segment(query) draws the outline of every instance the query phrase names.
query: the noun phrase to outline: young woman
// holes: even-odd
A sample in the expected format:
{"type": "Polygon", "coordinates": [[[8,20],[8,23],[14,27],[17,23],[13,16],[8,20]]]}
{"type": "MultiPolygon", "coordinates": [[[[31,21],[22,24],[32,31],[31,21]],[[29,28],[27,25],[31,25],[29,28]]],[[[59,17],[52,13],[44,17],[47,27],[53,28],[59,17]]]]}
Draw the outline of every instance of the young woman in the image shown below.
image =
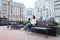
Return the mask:
{"type": "Polygon", "coordinates": [[[30,29],[30,28],[35,26],[36,22],[36,21],[34,14],[30,20],[30,24],[29,22],[25,27],[25,30],[30,29]]]}

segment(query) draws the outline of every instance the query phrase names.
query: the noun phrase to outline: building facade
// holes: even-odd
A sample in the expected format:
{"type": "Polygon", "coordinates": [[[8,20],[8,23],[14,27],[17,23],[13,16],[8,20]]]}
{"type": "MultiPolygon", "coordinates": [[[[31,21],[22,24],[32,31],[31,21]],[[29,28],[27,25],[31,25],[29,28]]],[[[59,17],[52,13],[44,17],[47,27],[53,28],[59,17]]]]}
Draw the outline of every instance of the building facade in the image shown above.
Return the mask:
{"type": "Polygon", "coordinates": [[[54,0],[39,0],[35,2],[35,7],[36,11],[35,9],[36,13],[37,19],[46,20],[51,19],[49,18],[54,18],[55,17],[54,8],[54,0]],[[37,17],[37,15],[38,15],[38,16],[37,17]]]}
{"type": "Polygon", "coordinates": [[[23,10],[25,11],[23,13],[24,21],[29,19],[29,17],[30,19],[33,14],[34,16],[34,8],[27,8],[23,10]]]}
{"type": "Polygon", "coordinates": [[[60,24],[60,0],[56,0],[54,1],[55,3],[54,7],[55,5],[55,18],[60,24]]]}
{"type": "Polygon", "coordinates": [[[0,0],[0,12],[1,16],[0,17],[6,17],[7,18],[8,13],[7,8],[8,10],[8,0],[0,0]]]}
{"type": "Polygon", "coordinates": [[[0,0],[0,17],[4,18],[8,18],[10,22],[11,21],[23,21],[23,11],[24,7],[25,7],[23,3],[12,2],[14,1],[12,0],[0,0]]]}
{"type": "Polygon", "coordinates": [[[12,0],[0,0],[0,17],[4,18],[8,18],[8,3],[9,1],[12,2],[12,0]]]}
{"type": "Polygon", "coordinates": [[[23,11],[24,7],[25,7],[23,3],[12,2],[9,2],[8,6],[9,4],[8,10],[9,8],[8,12],[8,15],[9,21],[23,21],[23,11]]]}
{"type": "Polygon", "coordinates": [[[8,18],[8,3],[9,1],[12,2],[12,0],[2,0],[2,17],[8,18]]]}
{"type": "Polygon", "coordinates": [[[3,17],[1,16],[2,14],[2,0],[0,0],[0,17],[3,17]]]}

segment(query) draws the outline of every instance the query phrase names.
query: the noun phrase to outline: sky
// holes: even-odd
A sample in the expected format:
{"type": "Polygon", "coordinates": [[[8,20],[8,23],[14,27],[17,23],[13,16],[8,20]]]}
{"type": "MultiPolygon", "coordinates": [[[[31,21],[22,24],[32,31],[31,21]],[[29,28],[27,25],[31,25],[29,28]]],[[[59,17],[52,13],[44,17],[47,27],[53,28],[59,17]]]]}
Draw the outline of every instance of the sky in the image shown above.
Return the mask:
{"type": "Polygon", "coordinates": [[[23,4],[27,7],[25,8],[34,8],[34,4],[36,3],[33,3],[37,0],[13,0],[13,1],[21,3],[25,3],[23,4]]]}

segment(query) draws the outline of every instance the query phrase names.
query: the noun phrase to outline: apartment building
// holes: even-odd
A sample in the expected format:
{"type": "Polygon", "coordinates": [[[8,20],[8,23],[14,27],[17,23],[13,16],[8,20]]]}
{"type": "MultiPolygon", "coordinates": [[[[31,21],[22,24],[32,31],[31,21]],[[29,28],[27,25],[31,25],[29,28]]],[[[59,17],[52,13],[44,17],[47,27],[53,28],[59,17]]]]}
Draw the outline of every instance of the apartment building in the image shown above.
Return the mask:
{"type": "Polygon", "coordinates": [[[23,21],[23,13],[24,7],[25,7],[23,3],[11,2],[9,2],[8,7],[9,11],[8,9],[8,15],[9,21],[23,21]]]}
{"type": "Polygon", "coordinates": [[[7,19],[8,15],[7,17],[8,13],[8,9],[7,11],[8,7],[8,0],[0,0],[0,15],[1,13],[0,17],[6,17],[7,19]]]}
{"type": "Polygon", "coordinates": [[[11,2],[13,0],[0,0],[2,1],[1,5],[2,3],[2,17],[8,18],[8,2],[10,1],[11,2]]]}
{"type": "Polygon", "coordinates": [[[60,24],[60,0],[55,0],[54,3],[55,1],[55,6],[54,4],[55,10],[55,18],[60,24]]]}
{"type": "Polygon", "coordinates": [[[39,0],[35,2],[35,8],[37,19],[41,18],[39,19],[43,20],[47,20],[51,18],[53,19],[55,17],[54,8],[54,0],[39,0]],[[37,15],[38,15],[38,16],[37,17],[37,15]]]}
{"type": "Polygon", "coordinates": [[[2,14],[2,1],[0,0],[0,18],[2,14]]]}
{"type": "Polygon", "coordinates": [[[34,8],[25,8],[23,14],[24,20],[23,18],[24,21],[29,19],[29,17],[30,19],[32,15],[36,15],[33,13],[35,13],[34,8]]]}
{"type": "Polygon", "coordinates": [[[14,1],[12,0],[0,0],[0,17],[4,18],[8,18],[10,22],[11,21],[23,21],[23,11],[24,7],[25,7],[23,3],[12,2],[14,1]]]}

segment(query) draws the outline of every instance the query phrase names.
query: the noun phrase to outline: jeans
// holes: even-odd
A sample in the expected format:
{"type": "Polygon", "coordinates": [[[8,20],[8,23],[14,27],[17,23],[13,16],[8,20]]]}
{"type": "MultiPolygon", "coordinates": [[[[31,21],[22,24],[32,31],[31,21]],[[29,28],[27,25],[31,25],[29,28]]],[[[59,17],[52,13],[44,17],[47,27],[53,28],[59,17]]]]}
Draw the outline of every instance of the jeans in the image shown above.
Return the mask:
{"type": "Polygon", "coordinates": [[[30,29],[32,28],[30,27],[34,27],[34,25],[30,23],[29,23],[25,26],[25,30],[30,29]]]}

